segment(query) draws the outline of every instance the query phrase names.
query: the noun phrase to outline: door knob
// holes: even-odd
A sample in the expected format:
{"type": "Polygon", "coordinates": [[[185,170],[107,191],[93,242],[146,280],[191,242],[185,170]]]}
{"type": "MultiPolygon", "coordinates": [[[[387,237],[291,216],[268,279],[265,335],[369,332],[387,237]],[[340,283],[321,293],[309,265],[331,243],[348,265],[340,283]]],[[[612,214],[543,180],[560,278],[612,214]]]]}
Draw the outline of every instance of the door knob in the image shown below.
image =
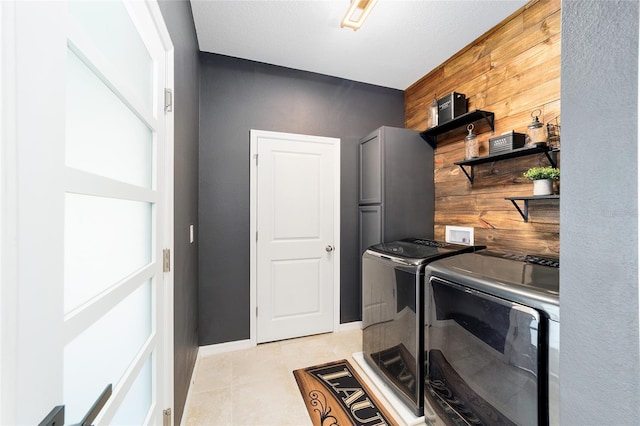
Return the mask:
{"type": "Polygon", "coordinates": [[[332,252],[334,249],[335,248],[331,245],[327,245],[325,249],[328,252],[332,252]]]}

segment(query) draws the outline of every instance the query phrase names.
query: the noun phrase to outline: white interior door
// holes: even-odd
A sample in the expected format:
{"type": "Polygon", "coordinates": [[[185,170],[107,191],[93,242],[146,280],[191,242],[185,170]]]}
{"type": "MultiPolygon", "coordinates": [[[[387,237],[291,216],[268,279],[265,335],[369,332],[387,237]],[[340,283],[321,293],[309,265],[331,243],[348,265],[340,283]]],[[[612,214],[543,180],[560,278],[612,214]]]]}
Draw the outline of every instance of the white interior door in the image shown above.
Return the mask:
{"type": "Polygon", "coordinates": [[[257,147],[257,343],[333,331],[334,327],[335,271],[339,262],[336,235],[336,212],[339,203],[336,199],[336,153],[339,148],[338,139],[269,132],[251,132],[257,147]]]}
{"type": "Polygon", "coordinates": [[[163,410],[172,406],[172,273],[163,271],[163,250],[172,246],[172,118],[164,112],[164,88],[172,86],[172,61],[170,41],[156,3],[111,1],[2,2],[3,33],[3,66],[14,71],[2,75],[2,88],[10,90],[2,111],[8,156],[3,156],[3,178],[7,178],[2,193],[3,228],[2,261],[2,311],[10,320],[1,324],[12,340],[2,347],[1,424],[39,424],[56,405],[65,406],[65,424],[78,423],[107,386],[112,385],[112,392],[94,423],[99,424],[137,425],[162,423],[163,410]]]}

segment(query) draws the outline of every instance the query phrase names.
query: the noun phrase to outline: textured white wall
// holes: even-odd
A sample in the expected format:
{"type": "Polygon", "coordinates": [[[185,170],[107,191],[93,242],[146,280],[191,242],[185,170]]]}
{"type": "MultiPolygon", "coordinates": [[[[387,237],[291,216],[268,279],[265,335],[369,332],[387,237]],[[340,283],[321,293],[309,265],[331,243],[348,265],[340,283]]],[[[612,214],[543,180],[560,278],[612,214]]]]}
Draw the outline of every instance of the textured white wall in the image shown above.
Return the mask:
{"type": "Polygon", "coordinates": [[[640,374],[638,252],[638,1],[590,1],[562,0],[563,33],[562,46],[562,170],[560,299],[561,303],[560,364],[561,425],[637,425],[640,420],[640,374]]]}

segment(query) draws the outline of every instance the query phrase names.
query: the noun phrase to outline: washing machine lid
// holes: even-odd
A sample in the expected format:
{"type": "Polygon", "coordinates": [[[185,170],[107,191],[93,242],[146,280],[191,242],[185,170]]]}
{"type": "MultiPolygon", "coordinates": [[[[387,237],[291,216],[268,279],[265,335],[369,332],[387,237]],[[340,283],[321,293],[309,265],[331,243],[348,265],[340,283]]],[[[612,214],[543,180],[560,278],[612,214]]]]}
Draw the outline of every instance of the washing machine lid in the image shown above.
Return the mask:
{"type": "Polygon", "coordinates": [[[463,254],[431,263],[426,268],[426,274],[437,277],[502,298],[523,304],[547,313],[552,320],[559,321],[559,262],[555,259],[536,256],[521,256],[492,252],[482,251],[477,253],[463,254]]]}
{"type": "Polygon", "coordinates": [[[460,253],[470,252],[483,247],[477,246],[469,246],[454,244],[421,238],[407,238],[401,240],[382,243],[369,247],[367,252],[382,257],[387,257],[398,262],[415,265],[423,264],[438,259],[460,253]]]}

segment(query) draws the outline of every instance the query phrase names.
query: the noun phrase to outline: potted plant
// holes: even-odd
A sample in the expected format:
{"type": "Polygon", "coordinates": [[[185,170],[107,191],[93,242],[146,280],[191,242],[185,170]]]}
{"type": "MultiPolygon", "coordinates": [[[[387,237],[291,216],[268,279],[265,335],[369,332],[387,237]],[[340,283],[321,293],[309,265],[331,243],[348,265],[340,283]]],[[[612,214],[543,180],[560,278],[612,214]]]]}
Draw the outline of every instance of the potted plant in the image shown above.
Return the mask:
{"type": "Polygon", "coordinates": [[[553,194],[553,187],[552,180],[558,180],[560,176],[560,169],[548,166],[546,167],[532,167],[523,174],[525,178],[532,180],[534,185],[533,190],[533,195],[549,195],[553,194]]]}

